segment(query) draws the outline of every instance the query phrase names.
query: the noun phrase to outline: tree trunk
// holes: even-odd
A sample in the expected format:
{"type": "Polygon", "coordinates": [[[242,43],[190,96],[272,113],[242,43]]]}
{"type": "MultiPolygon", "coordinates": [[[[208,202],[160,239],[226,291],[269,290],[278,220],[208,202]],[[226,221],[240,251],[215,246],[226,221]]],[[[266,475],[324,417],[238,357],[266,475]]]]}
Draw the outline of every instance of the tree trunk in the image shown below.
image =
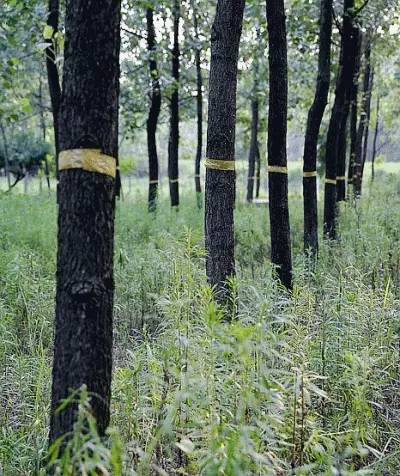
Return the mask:
{"type": "Polygon", "coordinates": [[[173,13],[173,30],[174,40],[172,54],[172,75],[174,82],[174,86],[171,98],[170,109],[170,132],[168,148],[168,170],[170,190],[171,207],[179,207],[179,170],[178,166],[179,160],[179,91],[180,61],[179,38],[180,4],[179,0],[174,0],[173,13]]]}
{"type": "Polygon", "coordinates": [[[267,0],[266,7],[269,42],[269,106],[268,129],[268,160],[269,204],[271,243],[271,260],[276,269],[280,281],[288,290],[292,289],[292,273],[290,232],[288,200],[287,152],[286,148],[287,128],[287,102],[288,90],[287,57],[286,22],[284,0],[267,0]]]}
{"type": "Polygon", "coordinates": [[[251,138],[249,154],[248,163],[248,171],[247,194],[247,201],[250,202],[253,200],[254,192],[254,188],[256,177],[256,164],[258,145],[258,133],[259,111],[259,102],[257,96],[257,85],[255,85],[255,96],[251,102],[252,115],[251,128],[251,138]]]}
{"type": "Polygon", "coordinates": [[[203,90],[203,83],[201,67],[201,47],[198,30],[197,6],[195,1],[192,2],[194,28],[196,45],[195,52],[196,75],[197,87],[197,95],[196,99],[197,107],[197,147],[195,161],[195,188],[198,208],[201,209],[202,205],[200,173],[200,167],[202,155],[203,143],[203,90]]]}
{"type": "Polygon", "coordinates": [[[234,165],[235,151],[235,136],[237,69],[239,45],[242,27],[244,0],[218,0],[215,19],[213,24],[211,38],[211,56],[209,90],[206,175],[205,200],[205,230],[206,268],[208,281],[216,289],[216,298],[221,302],[228,304],[231,297],[231,291],[226,281],[235,275],[234,244],[234,223],[235,177],[234,165]],[[214,161],[212,167],[207,165],[210,159],[214,161]]]}
{"type": "MultiPolygon", "coordinates": [[[[113,246],[116,181],[112,176],[79,168],[60,170],[59,200],[56,310],[52,396],[50,430],[50,442],[72,430],[76,415],[76,405],[71,405],[59,412],[55,412],[61,400],[67,398],[71,391],[86,385],[91,398],[92,412],[97,422],[99,434],[103,436],[109,423],[112,361],[112,319],[114,284],[113,277],[113,246]]],[[[115,0],[102,0],[95,3],[85,0],[70,0],[67,4],[65,27],[65,42],[62,97],[59,115],[59,139],[60,151],[98,149],[105,155],[117,158],[118,138],[119,55],[120,43],[120,2],[115,0]]]]}
{"type": "Polygon", "coordinates": [[[370,105],[368,97],[370,93],[371,73],[370,56],[371,58],[371,44],[370,39],[368,37],[364,55],[365,59],[365,64],[362,96],[360,118],[357,134],[357,144],[355,152],[355,156],[353,176],[354,191],[356,196],[361,195],[361,181],[363,165],[363,143],[365,134],[367,130],[367,124],[369,121],[369,114],[368,109],[370,105]]]}
{"type": "Polygon", "coordinates": [[[317,174],[316,170],[317,160],[317,149],[319,132],[324,112],[327,105],[330,81],[330,59],[332,27],[332,0],[321,0],[318,68],[318,72],[315,96],[314,101],[309,111],[308,116],[305,138],[303,170],[304,223],[304,251],[315,257],[318,251],[318,218],[317,195],[317,174]]]}
{"type": "Polygon", "coordinates": [[[346,114],[346,102],[349,86],[352,82],[353,75],[352,66],[354,62],[352,59],[352,51],[354,47],[353,36],[354,32],[353,25],[352,11],[354,8],[354,0],[344,0],[344,8],[341,38],[341,48],[339,69],[335,89],[335,98],[330,120],[327,137],[326,148],[326,165],[324,215],[324,235],[329,239],[336,239],[336,217],[337,213],[336,202],[337,193],[336,186],[337,167],[339,150],[341,129],[346,114]]]}
{"type": "MultiPolygon", "coordinates": [[[[42,83],[42,79],[40,74],[39,79],[39,100],[40,116],[42,132],[43,141],[45,142],[46,140],[46,125],[44,111],[43,98],[42,83]]],[[[45,175],[48,188],[49,192],[50,190],[50,180],[48,162],[47,157],[46,155],[44,159],[45,171],[45,175]]]]}
{"type": "Polygon", "coordinates": [[[52,28],[52,38],[48,40],[49,46],[45,49],[48,81],[51,104],[52,108],[55,148],[56,175],[58,181],[58,159],[59,149],[58,116],[61,99],[61,89],[58,69],[56,62],[56,53],[57,45],[55,36],[58,32],[59,14],[59,0],[49,0],[48,8],[49,12],[46,24],[52,28]]]}
{"type": "Polygon", "coordinates": [[[361,194],[362,188],[363,176],[365,164],[367,157],[368,144],[369,134],[369,128],[371,112],[371,101],[374,82],[374,72],[375,71],[371,70],[370,75],[370,81],[369,88],[367,94],[367,101],[366,122],[363,142],[362,155],[361,177],[360,184],[360,196],[361,194]]]}
{"type": "Polygon", "coordinates": [[[5,170],[5,174],[7,178],[8,191],[9,189],[10,191],[12,187],[11,185],[10,172],[9,161],[9,157],[8,144],[5,130],[4,126],[0,122],[0,128],[2,136],[3,143],[4,149],[5,170]]]}
{"type": "Polygon", "coordinates": [[[261,164],[260,149],[257,143],[256,158],[256,198],[259,198],[260,191],[260,187],[261,181],[260,183],[261,168],[261,164]]]}
{"type": "Polygon", "coordinates": [[[376,118],[374,134],[373,145],[371,163],[371,181],[373,181],[375,177],[375,162],[377,150],[377,141],[379,129],[379,122],[380,102],[380,98],[378,95],[377,99],[376,110],[376,118]]]}
{"type": "Polygon", "coordinates": [[[151,85],[151,100],[149,113],[147,121],[147,137],[149,168],[149,181],[148,204],[148,208],[151,212],[156,210],[156,206],[158,191],[159,170],[157,149],[156,136],[157,127],[161,106],[161,96],[159,79],[159,75],[156,58],[155,30],[154,28],[153,9],[148,7],[146,11],[147,31],[147,40],[149,55],[149,62],[151,85]]]}

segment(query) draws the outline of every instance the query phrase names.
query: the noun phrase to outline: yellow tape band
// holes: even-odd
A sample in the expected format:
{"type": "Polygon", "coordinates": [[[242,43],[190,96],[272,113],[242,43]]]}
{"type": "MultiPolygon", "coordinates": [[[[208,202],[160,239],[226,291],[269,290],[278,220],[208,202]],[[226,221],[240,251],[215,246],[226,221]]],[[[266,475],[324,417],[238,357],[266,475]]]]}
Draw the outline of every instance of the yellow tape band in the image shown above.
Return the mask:
{"type": "Polygon", "coordinates": [[[194,176],[195,178],[199,178],[202,176],[199,174],[195,174],[194,176]]]}
{"type": "Polygon", "coordinates": [[[214,159],[206,158],[204,162],[205,167],[209,169],[225,171],[234,171],[235,169],[235,161],[233,160],[218,160],[214,159]]]}
{"type": "Polygon", "coordinates": [[[149,180],[149,184],[158,184],[159,181],[157,180],[149,180]]]}
{"type": "Polygon", "coordinates": [[[72,149],[61,151],[59,155],[59,170],[82,169],[89,172],[94,172],[110,176],[114,178],[116,177],[116,158],[103,154],[100,149],[72,149]]]}
{"type": "Polygon", "coordinates": [[[303,177],[307,178],[316,177],[317,177],[317,171],[304,171],[303,173],[303,177]]]}
{"type": "Polygon", "coordinates": [[[336,185],[336,179],[332,179],[326,178],[325,181],[326,184],[329,184],[336,185]]]}
{"type": "Polygon", "coordinates": [[[248,177],[248,180],[253,180],[253,181],[257,179],[257,176],[251,176],[253,177],[248,177]]]}
{"type": "Polygon", "coordinates": [[[337,179],[335,180],[340,181],[344,181],[346,180],[346,176],[339,176],[335,178],[337,179]]]}
{"type": "Polygon", "coordinates": [[[287,167],[279,166],[275,166],[272,165],[268,166],[268,172],[271,173],[275,173],[288,174],[288,170],[287,167]]]}
{"type": "Polygon", "coordinates": [[[177,179],[171,179],[169,180],[171,184],[172,183],[178,183],[179,181],[178,177],[177,179]]]}

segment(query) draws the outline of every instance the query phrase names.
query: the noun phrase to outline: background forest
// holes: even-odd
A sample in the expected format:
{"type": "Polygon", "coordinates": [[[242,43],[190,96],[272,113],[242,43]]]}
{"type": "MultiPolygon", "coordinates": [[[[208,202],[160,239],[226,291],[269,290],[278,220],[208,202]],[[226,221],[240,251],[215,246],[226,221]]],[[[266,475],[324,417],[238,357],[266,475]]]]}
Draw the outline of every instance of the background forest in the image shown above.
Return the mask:
{"type": "Polygon", "coordinates": [[[343,198],[338,201],[335,237],[324,239],[324,177],[329,178],[327,167],[327,138],[341,71],[346,1],[334,0],[328,100],[318,136],[317,167],[319,230],[318,258],[303,242],[303,157],[308,113],[315,97],[320,39],[320,10],[327,0],[289,0],[285,1],[288,55],[288,189],[294,289],[289,291],[274,277],[277,263],[271,264],[271,227],[268,217],[267,139],[270,90],[269,44],[265,2],[246,1],[237,67],[235,241],[236,275],[229,283],[230,317],[211,287],[205,271],[204,218],[205,167],[212,29],[218,1],[122,1],[118,145],[121,186],[116,206],[114,257],[114,332],[110,427],[103,438],[91,412],[91,395],[84,386],[63,403],[76,406],[78,417],[64,447],[60,440],[49,447],[53,350],[57,260],[57,152],[64,149],[54,138],[54,109],[61,99],[60,85],[64,66],[66,10],[74,1],[0,0],[0,475],[187,475],[393,475],[400,474],[399,334],[400,330],[400,101],[400,7],[397,0],[357,0],[350,10],[360,40],[354,43],[353,71],[348,86],[348,116],[344,122],[343,173],[335,169],[334,178],[343,176],[343,198]],[[174,149],[180,159],[170,168],[174,149]],[[347,163],[355,163],[353,176],[347,163]]]}

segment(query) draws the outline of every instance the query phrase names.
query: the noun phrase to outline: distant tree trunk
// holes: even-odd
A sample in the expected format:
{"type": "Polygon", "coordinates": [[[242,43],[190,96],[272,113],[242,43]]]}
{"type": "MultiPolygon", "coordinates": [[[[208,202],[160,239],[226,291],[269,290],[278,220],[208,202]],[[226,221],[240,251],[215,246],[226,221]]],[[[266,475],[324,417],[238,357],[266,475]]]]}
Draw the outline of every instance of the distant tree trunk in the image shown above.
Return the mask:
{"type": "Polygon", "coordinates": [[[56,411],[61,400],[69,396],[71,391],[86,385],[90,395],[92,412],[97,422],[99,434],[103,436],[109,423],[112,361],[112,317],[114,288],[113,273],[113,245],[116,184],[115,175],[118,141],[119,52],[120,46],[120,2],[115,0],[103,0],[95,3],[84,0],[74,0],[67,2],[65,26],[65,43],[63,77],[63,88],[59,119],[60,169],[58,232],[57,280],[53,376],[50,428],[50,442],[54,442],[60,436],[72,431],[76,416],[76,405],[70,405],[60,412],[56,411]],[[68,156],[72,153],[80,157],[91,154],[85,166],[72,161],[68,164],[68,156]],[[102,164],[99,159],[108,163],[108,172],[86,171],[92,166],[102,164]]]}
{"type": "Polygon", "coordinates": [[[316,170],[318,137],[323,116],[327,104],[330,81],[330,59],[332,27],[332,0],[321,0],[319,44],[318,71],[316,90],[313,104],[309,110],[305,138],[303,166],[303,186],[304,208],[304,251],[311,253],[312,256],[316,256],[318,251],[318,218],[317,195],[317,174],[316,170]]]}
{"type": "Polygon", "coordinates": [[[271,243],[271,261],[276,267],[277,275],[281,283],[288,289],[292,289],[292,272],[290,231],[288,201],[288,185],[286,141],[287,137],[287,104],[288,88],[286,24],[284,0],[267,0],[266,7],[269,42],[269,106],[268,129],[268,156],[269,206],[271,243]]]}
{"type": "MultiPolygon", "coordinates": [[[[363,33],[358,29],[357,37],[354,68],[353,81],[350,87],[349,97],[350,105],[350,154],[347,172],[347,179],[348,183],[352,183],[354,178],[354,165],[357,160],[358,134],[357,128],[358,114],[358,87],[360,72],[361,52],[363,44],[363,33]]],[[[348,188],[348,196],[350,193],[350,188],[348,188]]],[[[342,197],[343,195],[343,189],[342,191],[342,197]]]]}
{"type": "Polygon", "coordinates": [[[370,38],[367,38],[367,41],[364,55],[365,59],[365,65],[363,81],[363,86],[360,119],[357,134],[357,146],[355,152],[355,157],[353,178],[354,190],[356,196],[361,195],[361,187],[363,164],[363,146],[364,138],[368,128],[369,118],[370,101],[371,71],[370,56],[371,58],[371,45],[370,38]]]}
{"type": "Polygon", "coordinates": [[[5,174],[7,178],[7,180],[8,190],[12,189],[10,175],[9,158],[8,143],[4,126],[0,122],[0,128],[2,136],[3,143],[4,149],[5,170],[5,174]]]}
{"type": "MultiPolygon", "coordinates": [[[[39,77],[39,98],[40,118],[43,140],[45,143],[46,139],[46,125],[45,118],[43,100],[42,81],[41,74],[39,77]]],[[[50,182],[49,169],[47,157],[46,155],[44,158],[45,174],[48,190],[50,190],[50,182]]]]}
{"type": "MultiPolygon", "coordinates": [[[[358,27],[353,27],[349,45],[348,58],[350,71],[346,83],[346,97],[344,105],[342,121],[339,128],[338,147],[337,170],[336,178],[337,182],[337,202],[345,201],[346,197],[346,164],[348,127],[350,108],[354,95],[355,121],[357,121],[358,79],[359,81],[360,60],[362,41],[362,34],[358,27]]],[[[350,128],[351,131],[351,123],[350,128]]]]}
{"type": "Polygon", "coordinates": [[[196,105],[197,103],[197,147],[195,161],[195,188],[198,208],[202,208],[201,186],[200,175],[200,168],[203,146],[203,110],[203,81],[201,67],[201,47],[198,30],[198,22],[196,1],[192,1],[194,30],[196,43],[195,54],[197,89],[196,105]]]}
{"type": "Polygon", "coordinates": [[[211,56],[209,90],[206,173],[205,202],[205,228],[206,270],[209,283],[215,288],[217,300],[225,304],[230,304],[231,290],[227,284],[227,280],[235,275],[234,236],[235,170],[234,172],[237,71],[238,55],[244,8],[244,0],[218,0],[215,19],[213,24],[211,38],[211,56]]]}
{"type": "MultiPolygon", "coordinates": [[[[349,165],[347,173],[347,179],[348,183],[352,183],[354,179],[354,173],[357,156],[357,150],[359,142],[359,130],[357,130],[358,112],[358,87],[360,72],[361,51],[363,42],[363,36],[360,31],[357,47],[357,51],[354,72],[353,82],[350,93],[350,154],[349,165]]],[[[350,189],[347,190],[350,194],[350,189]]]]}
{"type": "Polygon", "coordinates": [[[354,8],[354,0],[344,0],[344,9],[341,36],[341,48],[339,69],[336,82],[335,97],[328,130],[326,146],[326,165],[324,215],[324,236],[330,239],[336,239],[336,217],[337,213],[336,202],[336,183],[338,156],[339,152],[341,127],[344,122],[348,89],[353,77],[352,64],[354,64],[352,51],[354,47],[353,36],[354,33],[353,24],[352,12],[354,8]]]}
{"type": "Polygon", "coordinates": [[[362,159],[361,173],[360,190],[361,195],[362,184],[365,164],[367,157],[368,146],[369,132],[369,128],[371,112],[371,101],[374,82],[374,72],[375,71],[371,70],[370,75],[370,80],[369,89],[367,93],[367,107],[366,122],[363,142],[362,159]]]}
{"type": "Polygon", "coordinates": [[[154,30],[153,9],[148,7],[146,11],[147,31],[147,40],[149,55],[149,62],[151,86],[151,91],[150,100],[151,100],[149,113],[147,121],[147,139],[149,166],[149,180],[148,207],[149,211],[155,211],[158,191],[159,170],[156,137],[157,125],[161,107],[161,97],[159,75],[156,58],[155,29],[154,30]]]}
{"type": "Polygon", "coordinates": [[[379,122],[380,102],[380,98],[378,95],[377,99],[376,110],[376,118],[374,134],[372,153],[371,162],[371,181],[373,181],[375,177],[375,162],[377,150],[377,141],[379,129],[379,122]]]}
{"type": "Polygon", "coordinates": [[[56,36],[58,32],[59,14],[59,0],[49,0],[48,7],[49,13],[47,19],[47,25],[52,28],[52,38],[48,40],[49,46],[45,49],[48,81],[53,118],[53,122],[56,158],[55,156],[57,180],[58,178],[58,156],[59,152],[58,115],[61,99],[61,88],[58,69],[56,62],[56,48],[57,50],[56,36]]]}
{"type": "Polygon", "coordinates": [[[174,0],[173,13],[173,34],[174,38],[172,54],[172,76],[174,80],[174,88],[171,96],[170,109],[170,134],[168,148],[168,170],[170,190],[171,207],[179,207],[179,170],[178,166],[179,162],[179,93],[180,61],[179,36],[180,6],[179,0],[174,0]]]}
{"type": "MultiPolygon", "coordinates": [[[[251,102],[252,115],[251,128],[251,137],[249,154],[248,163],[248,171],[247,194],[247,201],[250,202],[253,200],[254,192],[254,188],[256,177],[256,161],[258,149],[258,133],[259,111],[259,102],[257,96],[257,92],[255,92],[255,96],[251,102]]],[[[257,88],[255,85],[255,89],[257,88]]]]}
{"type": "Polygon", "coordinates": [[[259,198],[260,192],[260,187],[261,181],[260,183],[261,165],[261,160],[260,151],[259,147],[257,147],[256,156],[256,198],[259,198]]]}

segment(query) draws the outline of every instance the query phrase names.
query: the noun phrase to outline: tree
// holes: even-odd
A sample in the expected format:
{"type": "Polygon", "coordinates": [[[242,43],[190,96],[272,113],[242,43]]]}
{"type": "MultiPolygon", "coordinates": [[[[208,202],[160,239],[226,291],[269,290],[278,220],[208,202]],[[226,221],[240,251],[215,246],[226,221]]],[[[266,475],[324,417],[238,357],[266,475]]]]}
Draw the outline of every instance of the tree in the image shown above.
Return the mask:
{"type": "Polygon", "coordinates": [[[332,0],[321,0],[320,13],[319,51],[318,62],[318,72],[316,88],[314,100],[308,114],[307,125],[305,137],[303,168],[304,223],[304,252],[310,252],[312,256],[316,256],[318,249],[318,218],[317,195],[317,174],[316,170],[318,138],[323,115],[327,104],[330,81],[330,59],[332,27],[332,0]]]}
{"type": "Polygon", "coordinates": [[[290,231],[288,201],[288,185],[286,139],[287,135],[287,100],[288,92],[286,22],[284,0],[267,0],[266,7],[269,42],[269,65],[270,77],[269,82],[270,86],[268,128],[268,168],[269,202],[271,244],[271,261],[275,265],[280,282],[288,289],[292,289],[292,275],[291,252],[290,231]]]}
{"type": "Polygon", "coordinates": [[[179,33],[180,9],[180,4],[179,0],[174,0],[173,9],[173,34],[172,65],[172,75],[174,82],[173,89],[170,101],[170,132],[168,148],[168,169],[170,192],[171,206],[175,208],[179,206],[179,124],[179,94],[180,62],[179,33]]]}
{"type": "Polygon", "coordinates": [[[234,236],[235,169],[234,171],[235,147],[236,94],[237,82],[237,66],[244,7],[244,0],[218,0],[215,18],[212,28],[211,41],[211,58],[209,88],[206,173],[205,202],[205,228],[206,270],[209,283],[215,288],[217,299],[221,302],[228,303],[231,296],[227,280],[235,275],[234,236]]]}
{"type": "Polygon", "coordinates": [[[328,239],[336,239],[336,203],[337,195],[336,184],[338,157],[341,143],[340,140],[345,132],[348,110],[346,106],[346,102],[348,98],[349,85],[351,85],[353,80],[354,50],[354,37],[353,18],[354,0],[344,0],[343,18],[341,32],[341,44],[339,70],[337,76],[335,91],[335,97],[329,125],[326,143],[325,172],[325,190],[324,213],[324,234],[328,239]]]}
{"type": "Polygon", "coordinates": [[[194,36],[196,41],[195,50],[196,79],[197,91],[196,97],[197,117],[197,145],[195,161],[195,187],[197,198],[197,204],[200,209],[202,206],[200,174],[200,168],[203,146],[203,90],[203,83],[201,67],[201,44],[199,39],[198,16],[196,2],[192,0],[194,36]]]}
{"type": "Polygon", "coordinates": [[[52,109],[55,146],[56,163],[57,175],[58,173],[58,160],[59,148],[58,125],[58,116],[61,98],[61,89],[58,69],[56,62],[57,42],[58,38],[59,8],[59,0],[49,0],[48,8],[47,27],[47,32],[45,29],[45,38],[48,45],[45,51],[48,82],[50,96],[52,109]]]}
{"type": "Polygon", "coordinates": [[[161,96],[159,75],[156,58],[155,31],[154,27],[153,10],[152,6],[146,9],[147,35],[147,42],[149,54],[149,62],[151,86],[149,115],[146,123],[147,129],[147,140],[149,164],[149,184],[148,203],[149,211],[154,211],[156,208],[156,203],[158,191],[158,174],[159,170],[156,137],[157,125],[161,107],[161,96]]]}
{"type": "Polygon", "coordinates": [[[50,442],[72,430],[76,413],[76,405],[70,405],[57,413],[60,401],[68,397],[71,391],[86,385],[91,397],[92,412],[97,421],[99,433],[103,435],[109,422],[109,408],[111,387],[112,353],[113,265],[113,246],[118,120],[120,24],[120,1],[102,0],[94,4],[85,0],[70,0],[66,5],[64,62],[62,95],[59,116],[60,172],[59,197],[56,311],[50,434],[50,442]]]}

